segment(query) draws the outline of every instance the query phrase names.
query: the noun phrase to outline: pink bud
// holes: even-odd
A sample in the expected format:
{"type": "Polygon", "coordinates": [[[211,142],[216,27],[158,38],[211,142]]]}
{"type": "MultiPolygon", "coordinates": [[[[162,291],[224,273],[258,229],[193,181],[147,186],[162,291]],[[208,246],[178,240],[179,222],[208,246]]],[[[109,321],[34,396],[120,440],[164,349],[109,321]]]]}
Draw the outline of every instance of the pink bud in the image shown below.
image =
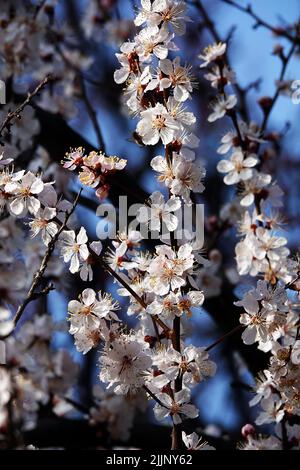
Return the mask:
{"type": "Polygon", "coordinates": [[[250,436],[255,434],[256,431],[255,430],[254,426],[250,424],[247,424],[242,427],[241,432],[242,436],[246,439],[250,436]]]}

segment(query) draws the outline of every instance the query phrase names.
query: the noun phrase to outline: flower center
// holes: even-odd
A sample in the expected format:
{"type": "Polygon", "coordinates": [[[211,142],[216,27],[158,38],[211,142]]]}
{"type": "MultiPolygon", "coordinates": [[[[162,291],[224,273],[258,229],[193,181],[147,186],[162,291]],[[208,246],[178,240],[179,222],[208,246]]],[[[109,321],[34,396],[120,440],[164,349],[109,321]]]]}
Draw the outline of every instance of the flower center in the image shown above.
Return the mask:
{"type": "Polygon", "coordinates": [[[21,195],[24,197],[29,197],[31,193],[30,188],[31,187],[29,187],[25,186],[27,187],[22,187],[20,190],[21,195]]]}
{"type": "Polygon", "coordinates": [[[180,411],[180,405],[174,402],[171,407],[171,414],[178,414],[180,411]]]}
{"type": "Polygon", "coordinates": [[[84,315],[89,315],[91,313],[92,307],[93,306],[84,306],[83,308],[82,306],[81,313],[84,315]]]}
{"type": "Polygon", "coordinates": [[[154,127],[159,130],[165,127],[165,122],[166,120],[164,116],[158,115],[158,117],[157,115],[153,121],[154,127]]]}

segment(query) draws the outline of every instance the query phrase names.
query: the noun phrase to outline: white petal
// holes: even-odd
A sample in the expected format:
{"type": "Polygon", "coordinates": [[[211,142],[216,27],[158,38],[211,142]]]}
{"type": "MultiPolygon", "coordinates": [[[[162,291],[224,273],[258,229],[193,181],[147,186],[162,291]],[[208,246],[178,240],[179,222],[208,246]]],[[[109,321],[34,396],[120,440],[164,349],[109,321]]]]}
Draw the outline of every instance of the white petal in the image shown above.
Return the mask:
{"type": "Polygon", "coordinates": [[[82,297],[84,304],[88,306],[92,305],[95,301],[96,298],[96,294],[94,290],[89,288],[87,289],[85,289],[82,293],[82,297]]]}
{"type": "Polygon", "coordinates": [[[78,244],[82,244],[87,243],[88,239],[85,228],[83,227],[82,226],[77,236],[77,242],[78,244]]]}
{"type": "Polygon", "coordinates": [[[124,67],[122,67],[114,72],[114,79],[117,84],[121,84],[121,83],[125,82],[128,77],[129,73],[129,69],[127,69],[124,67]]]}

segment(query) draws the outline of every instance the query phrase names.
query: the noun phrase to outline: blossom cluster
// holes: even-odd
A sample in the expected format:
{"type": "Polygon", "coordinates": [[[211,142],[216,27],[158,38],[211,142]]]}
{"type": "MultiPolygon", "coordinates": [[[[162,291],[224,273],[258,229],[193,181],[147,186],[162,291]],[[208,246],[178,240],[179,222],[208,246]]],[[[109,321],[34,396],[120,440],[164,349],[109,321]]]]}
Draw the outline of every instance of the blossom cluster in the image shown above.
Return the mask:
{"type": "Polygon", "coordinates": [[[68,153],[67,153],[63,162],[63,167],[71,171],[77,170],[79,173],[79,179],[82,184],[90,187],[96,190],[96,196],[101,200],[105,199],[108,195],[110,187],[110,182],[115,172],[124,169],[127,163],[125,159],[121,159],[115,156],[108,157],[102,152],[91,151],[88,155],[84,155],[84,151],[82,148],[78,148],[68,153]]]}
{"type": "Polygon", "coordinates": [[[212,122],[226,116],[232,120],[233,129],[226,133],[217,152],[225,157],[218,163],[217,168],[221,174],[225,174],[224,181],[225,185],[236,185],[236,196],[230,204],[235,214],[230,221],[230,209],[227,210],[229,224],[237,226],[241,240],[236,244],[235,250],[238,274],[263,277],[257,281],[256,286],[245,293],[242,299],[234,303],[244,309],[239,321],[243,327],[242,340],[247,345],[257,343],[257,348],[269,354],[269,368],[262,372],[254,389],[255,396],[250,402],[250,406],[260,404],[261,410],[255,422],[258,425],[269,423],[284,425],[276,428],[276,435],[268,438],[257,436],[253,426],[245,435],[247,442],[244,449],[257,449],[299,448],[299,427],[293,419],[299,416],[300,371],[299,364],[299,296],[295,297],[290,289],[298,278],[299,263],[290,256],[286,238],[280,233],[283,219],[278,209],[283,206],[282,200],[283,192],[270,174],[264,171],[264,166],[259,155],[260,146],[268,143],[258,125],[252,122],[249,125],[238,118],[237,97],[233,94],[228,96],[227,89],[233,82],[226,63],[226,44],[219,43],[208,47],[199,57],[205,61],[200,65],[213,70],[204,76],[219,93],[213,104],[213,113],[209,115],[208,121],[212,122]],[[282,434],[285,429],[286,437],[282,434]]]}
{"type": "MultiPolygon", "coordinates": [[[[204,348],[184,345],[185,325],[195,309],[200,308],[204,301],[204,295],[199,282],[203,269],[213,264],[200,255],[190,238],[186,237],[157,245],[153,253],[144,252],[141,246],[142,237],[139,231],[130,229],[119,235],[104,257],[119,286],[118,295],[128,297],[127,313],[139,320],[134,329],[128,331],[115,313],[118,304],[109,296],[98,293],[91,289],[85,289],[78,300],[69,301],[70,333],[74,335],[76,348],[84,353],[102,343],[99,379],[118,395],[155,397],[154,414],[160,420],[170,417],[175,427],[186,418],[196,418],[199,410],[191,402],[191,387],[214,375],[217,368],[204,348]],[[175,333],[174,326],[178,320],[181,326],[175,333]]],[[[168,1],[161,2],[142,1],[142,7],[135,20],[136,26],[144,26],[133,40],[123,44],[117,56],[121,66],[115,73],[115,82],[125,84],[124,94],[130,113],[140,118],[135,131],[143,145],[163,144],[164,154],[153,158],[150,164],[167,194],[159,191],[152,193],[144,206],[140,208],[137,219],[141,223],[148,223],[150,230],[162,233],[163,223],[175,236],[178,223],[176,212],[183,203],[192,204],[191,193],[203,192],[204,168],[196,162],[196,150],[199,140],[193,132],[196,121],[194,114],[187,110],[185,103],[190,98],[195,84],[190,67],[181,65],[179,56],[172,60],[168,59],[168,52],[178,50],[173,41],[175,34],[184,34],[185,22],[189,20],[185,13],[186,6],[184,2],[168,1]]],[[[101,156],[93,152],[85,158],[81,148],[67,155],[65,166],[72,170],[79,168],[79,180],[97,189],[99,176],[93,167],[94,160],[102,172],[101,156]]],[[[199,440],[184,434],[182,438],[188,447],[197,446],[199,440]]]]}
{"type": "Polygon", "coordinates": [[[10,336],[6,342],[6,366],[0,366],[0,427],[3,432],[9,425],[9,419],[18,424],[19,431],[31,430],[36,427],[39,409],[46,406],[51,406],[54,413],[59,416],[67,411],[66,407],[62,406],[66,397],[70,392],[75,382],[78,371],[78,367],[67,350],[62,349],[54,351],[49,347],[54,331],[59,330],[63,331],[63,326],[53,323],[49,314],[36,315],[33,320],[24,323],[15,336],[10,336]],[[10,406],[10,417],[7,405],[13,401],[13,406],[10,406]]]}
{"type": "MultiPolygon", "coordinates": [[[[258,406],[255,425],[274,424],[274,435],[262,437],[250,423],[243,427],[241,448],[249,450],[300,449],[300,361],[298,260],[292,256],[282,231],[283,192],[264,163],[271,151],[268,145],[278,137],[267,137],[264,125],[241,120],[238,98],[235,94],[236,75],[227,64],[227,45],[222,42],[208,46],[199,56],[204,75],[216,95],[207,119],[211,124],[227,116],[233,125],[222,138],[216,153],[222,156],[217,166],[226,186],[232,187],[235,196],[219,212],[220,225],[215,222],[216,234],[207,246],[207,255],[200,251],[192,228],[181,230],[179,211],[186,205],[193,209],[204,188],[205,169],[197,158],[199,142],[196,117],[189,107],[197,82],[190,65],[183,64],[175,38],[184,34],[190,19],[186,12],[186,2],[179,0],[142,0],[134,21],[115,20],[105,14],[116,1],[90,0],[80,23],[86,41],[99,40],[106,34],[120,46],[114,80],[123,87],[122,101],[130,115],[136,119],[135,139],[142,146],[150,146],[152,152],[150,166],[159,189],[152,192],[137,212],[137,221],[158,234],[157,243],[146,244],[138,227],[129,226],[117,235],[108,249],[99,241],[91,241],[84,226],[78,225],[74,212],[81,193],[72,205],[68,193],[69,176],[73,172],[82,186],[93,191],[100,202],[108,197],[117,173],[127,167],[126,159],[106,155],[104,148],[86,153],[81,146],[66,154],[60,165],[52,162],[46,150],[35,142],[41,128],[37,108],[25,106],[1,136],[0,177],[0,339],[5,341],[6,365],[0,365],[0,441],[11,432],[30,430],[37,426],[40,410],[51,409],[58,417],[80,411],[87,422],[115,440],[128,440],[137,412],[145,413],[150,401],[156,419],[172,424],[172,449],[213,450],[197,433],[186,434],[193,424],[198,428],[199,410],[195,403],[196,387],[215,375],[217,368],[211,357],[211,348],[192,344],[189,338],[193,317],[207,314],[203,307],[206,299],[221,295],[222,275],[239,287],[245,275],[251,284],[235,304],[240,310],[239,325],[234,331],[241,331],[245,347],[256,347],[267,355],[268,363],[253,386],[250,406],[258,406]],[[95,349],[98,353],[97,372],[100,383],[93,388],[91,402],[86,406],[76,402],[76,381],[79,367],[67,350],[57,349],[52,340],[56,332],[68,330],[78,352],[84,355],[95,349]],[[52,321],[43,298],[55,286],[65,291],[69,277],[63,275],[67,269],[85,284],[68,302],[68,328],[52,321]],[[214,242],[227,227],[236,227],[239,240],[235,247],[236,268],[221,269],[222,257],[214,242]],[[98,286],[97,266],[112,275],[115,284],[112,296],[107,285],[98,286]],[[31,301],[32,313],[39,312],[27,321],[18,323],[25,308],[31,301]],[[33,156],[27,170],[17,168],[26,151],[33,156]]],[[[85,73],[92,64],[93,58],[84,56],[70,27],[57,21],[56,0],[28,3],[28,10],[20,0],[13,0],[0,12],[0,72],[15,92],[28,90],[19,88],[22,80],[36,82],[55,69],[55,79],[36,101],[39,107],[68,119],[75,115],[74,100],[80,97],[96,122],[85,88],[85,73]]],[[[0,110],[0,123],[17,104],[12,101],[0,110]]],[[[213,217],[207,220],[207,228],[214,227],[213,217]]]]}

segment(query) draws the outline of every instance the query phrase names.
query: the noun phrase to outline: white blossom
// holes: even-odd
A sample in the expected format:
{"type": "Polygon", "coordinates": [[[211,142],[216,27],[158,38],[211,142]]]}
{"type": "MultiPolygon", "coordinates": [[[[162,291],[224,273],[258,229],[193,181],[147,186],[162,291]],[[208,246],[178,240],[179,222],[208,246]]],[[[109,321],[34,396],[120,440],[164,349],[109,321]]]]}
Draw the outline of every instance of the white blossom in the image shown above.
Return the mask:
{"type": "Polygon", "coordinates": [[[179,392],[174,393],[174,398],[172,398],[166,393],[159,393],[156,397],[160,400],[161,404],[156,403],[154,408],[154,412],[155,416],[158,420],[162,420],[170,416],[171,416],[174,424],[180,424],[183,417],[191,418],[195,418],[198,416],[198,412],[197,408],[193,405],[189,403],[190,399],[190,394],[189,390],[185,388],[179,392]]]}
{"type": "Polygon", "coordinates": [[[251,155],[245,158],[244,153],[240,150],[236,150],[231,156],[230,160],[222,160],[218,163],[217,168],[219,172],[224,173],[228,173],[224,178],[224,183],[228,185],[236,184],[242,181],[248,180],[253,176],[253,172],[252,168],[257,164],[258,160],[255,155],[251,155]]]}
{"type": "Polygon", "coordinates": [[[145,370],[151,366],[152,362],[147,347],[147,343],[142,343],[136,336],[123,335],[107,345],[100,357],[100,380],[108,384],[108,388],[113,387],[116,394],[124,394],[142,387],[144,383],[144,378],[145,370]]]}
{"type": "Polygon", "coordinates": [[[234,108],[237,102],[237,99],[235,95],[230,95],[226,98],[222,96],[218,96],[218,99],[212,103],[212,107],[213,111],[208,117],[208,122],[213,122],[224,117],[228,110],[234,108]]]}
{"type": "Polygon", "coordinates": [[[202,438],[198,436],[198,434],[194,432],[188,435],[183,430],[182,434],[182,438],[185,445],[188,450],[215,450],[215,448],[209,445],[208,444],[207,442],[203,441],[202,442],[202,438]]]}
{"type": "Polygon", "coordinates": [[[149,198],[150,206],[142,206],[139,210],[137,215],[137,219],[140,223],[149,224],[150,231],[160,230],[163,222],[169,231],[174,231],[177,227],[178,223],[178,219],[174,213],[181,207],[181,203],[179,197],[172,197],[166,202],[165,202],[163,194],[156,190],[149,198]]]}
{"type": "Polygon", "coordinates": [[[80,264],[80,261],[85,261],[89,255],[89,251],[87,245],[88,239],[85,228],[82,226],[77,236],[73,230],[64,230],[61,235],[60,239],[60,243],[61,253],[65,262],[70,262],[70,272],[73,273],[78,272],[80,264]]]}
{"type": "Polygon", "coordinates": [[[223,43],[219,42],[221,43],[216,43],[212,45],[207,46],[204,50],[202,54],[198,55],[200,56],[198,57],[204,61],[200,66],[202,68],[206,67],[211,63],[224,56],[227,47],[226,43],[223,43]]]}
{"type": "Polygon", "coordinates": [[[160,139],[164,145],[169,144],[173,139],[175,130],[178,129],[178,125],[170,115],[167,110],[162,104],[158,103],[153,107],[141,112],[141,119],[137,126],[137,132],[141,137],[145,145],[154,145],[158,143],[160,139]]]}

